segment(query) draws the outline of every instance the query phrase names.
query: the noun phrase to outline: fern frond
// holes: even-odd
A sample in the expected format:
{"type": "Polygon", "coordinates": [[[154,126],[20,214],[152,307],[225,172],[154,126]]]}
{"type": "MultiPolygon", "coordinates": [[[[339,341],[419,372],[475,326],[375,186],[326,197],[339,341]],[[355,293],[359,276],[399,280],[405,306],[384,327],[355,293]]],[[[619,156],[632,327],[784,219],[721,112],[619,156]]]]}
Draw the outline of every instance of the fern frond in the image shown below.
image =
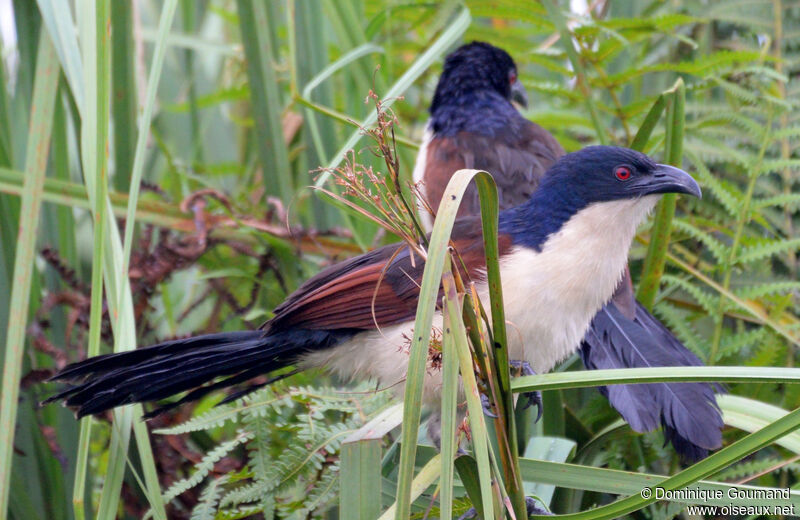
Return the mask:
{"type": "Polygon", "coordinates": [[[242,504],[258,502],[263,495],[262,488],[258,482],[251,482],[247,484],[239,486],[227,492],[220,500],[220,508],[236,507],[242,504]]]}
{"type": "Polygon", "coordinates": [[[697,355],[701,357],[705,357],[708,351],[708,344],[698,332],[693,327],[690,321],[687,320],[685,314],[681,313],[672,305],[666,302],[661,302],[654,307],[655,315],[662,320],[669,328],[681,341],[688,348],[697,355]]]}
{"type": "Polygon", "coordinates": [[[796,170],[800,169],[800,159],[786,158],[788,159],[781,159],[765,160],[757,172],[760,174],[775,172],[780,172],[784,170],[796,170]]]}
{"type": "Polygon", "coordinates": [[[738,64],[756,62],[764,57],[759,52],[742,50],[740,51],[718,51],[693,60],[674,63],[662,63],[640,67],[629,68],[620,73],[609,75],[608,80],[609,84],[621,84],[648,73],[669,71],[677,73],[694,75],[700,77],[708,77],[712,75],[734,70],[738,64]]]}
{"type": "Polygon", "coordinates": [[[727,186],[711,173],[703,160],[701,160],[694,152],[688,151],[684,154],[695,168],[704,188],[708,190],[722,205],[730,217],[735,217],[738,213],[741,198],[741,194],[735,188],[727,186]]]}
{"type": "Polygon", "coordinates": [[[735,149],[727,144],[702,133],[690,133],[684,146],[700,157],[707,163],[717,163],[721,164],[730,163],[736,164],[745,168],[749,167],[754,161],[752,155],[740,149],[735,149]]]}
{"type": "Polygon", "coordinates": [[[338,467],[334,467],[329,471],[324,472],[322,477],[318,481],[311,491],[307,495],[303,502],[303,508],[307,511],[314,511],[320,509],[326,504],[335,500],[339,490],[339,476],[338,467]]]}
{"type": "Polygon", "coordinates": [[[191,520],[214,520],[216,515],[217,510],[216,506],[222,491],[223,486],[230,480],[228,474],[213,480],[209,483],[201,495],[198,503],[192,511],[191,520]]]}
{"type": "Polygon", "coordinates": [[[749,366],[772,366],[778,364],[780,360],[784,359],[786,355],[786,343],[775,338],[774,334],[766,334],[766,339],[756,345],[756,352],[745,362],[749,366]]]}
{"type": "Polygon", "coordinates": [[[785,193],[764,198],[754,198],[752,204],[753,209],[757,211],[758,210],[770,207],[780,207],[785,209],[796,210],[800,207],[800,193],[785,193]]]}
{"type": "Polygon", "coordinates": [[[673,228],[678,230],[701,242],[714,257],[718,263],[723,261],[728,255],[729,248],[710,234],[698,228],[686,220],[681,218],[677,218],[673,220],[673,228]]]}
{"type": "Polygon", "coordinates": [[[762,343],[768,334],[767,330],[763,328],[758,328],[747,331],[724,336],[721,340],[717,357],[714,361],[737,354],[742,350],[762,343]]]}
{"type": "Polygon", "coordinates": [[[240,431],[235,438],[218,445],[204,456],[194,467],[194,471],[191,476],[174,483],[163,493],[164,503],[168,502],[188,490],[198,485],[204,480],[219,461],[239,445],[249,440],[252,436],[251,432],[240,431]]]}
{"type": "Polygon", "coordinates": [[[663,282],[668,286],[673,286],[683,290],[693,297],[696,302],[702,307],[704,311],[710,315],[716,313],[719,306],[719,297],[707,292],[686,280],[666,273],[662,278],[663,282]]]}
{"type": "Polygon", "coordinates": [[[235,509],[222,509],[222,504],[220,503],[220,508],[216,515],[215,520],[241,520],[255,517],[263,511],[262,508],[254,506],[243,507],[235,509]]]}
{"type": "Polygon", "coordinates": [[[764,240],[759,244],[741,248],[736,261],[741,264],[749,263],[763,259],[772,256],[789,252],[800,250],[800,237],[793,239],[774,239],[764,240]]]}
{"type": "Polygon", "coordinates": [[[706,132],[711,128],[718,127],[721,131],[736,132],[742,130],[751,135],[756,135],[763,131],[763,123],[757,119],[749,117],[740,112],[733,112],[727,108],[717,107],[717,110],[693,109],[694,112],[703,112],[703,114],[689,124],[688,127],[696,130],[698,129],[706,132]]]}
{"type": "Polygon", "coordinates": [[[773,133],[773,138],[777,140],[781,139],[800,138],[800,125],[797,125],[775,130],[773,133]]]}
{"type": "Polygon", "coordinates": [[[800,281],[787,280],[785,281],[771,282],[748,286],[735,288],[734,292],[738,297],[746,299],[757,299],[780,294],[800,291],[800,281]]]}
{"type": "Polygon", "coordinates": [[[176,435],[200,431],[205,431],[222,426],[229,421],[234,422],[238,421],[238,412],[241,410],[234,404],[228,404],[212,408],[198,417],[194,417],[183,423],[169,428],[154,429],[154,433],[165,435],[176,435]]]}
{"type": "Polygon", "coordinates": [[[736,481],[752,475],[758,474],[768,469],[779,465],[783,460],[776,457],[766,457],[761,459],[749,460],[737,463],[714,475],[714,480],[729,481],[736,481]]]}
{"type": "Polygon", "coordinates": [[[705,357],[709,347],[706,340],[699,334],[692,325],[691,321],[687,320],[685,314],[680,312],[672,305],[666,302],[660,302],[654,309],[655,315],[659,317],[687,348],[699,356],[705,357]]]}

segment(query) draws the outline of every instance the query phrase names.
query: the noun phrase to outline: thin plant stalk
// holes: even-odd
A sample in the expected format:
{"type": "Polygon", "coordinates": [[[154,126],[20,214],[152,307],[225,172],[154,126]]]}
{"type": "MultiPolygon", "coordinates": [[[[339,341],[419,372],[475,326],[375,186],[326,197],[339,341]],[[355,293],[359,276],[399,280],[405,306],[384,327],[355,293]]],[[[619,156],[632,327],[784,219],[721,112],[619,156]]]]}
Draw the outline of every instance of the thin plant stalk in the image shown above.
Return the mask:
{"type": "MultiPolygon", "coordinates": [[[[675,213],[677,198],[675,194],[666,194],[662,198],[657,208],[647,254],[644,261],[643,272],[637,292],[637,298],[647,309],[652,310],[664,270],[671,232],[672,221],[675,213]]],[[[667,127],[665,143],[665,163],[680,167],[682,162],[683,152],[683,141],[685,121],[685,86],[683,81],[680,77],[669,92],[666,123],[667,127]]]]}
{"type": "Polygon", "coordinates": [[[46,31],[41,31],[39,43],[26,158],[26,175],[23,189],[11,292],[0,404],[0,431],[6,432],[0,446],[0,518],[6,518],[8,507],[12,459],[14,455],[14,436],[22,366],[32,282],[36,242],[42,199],[42,194],[49,152],[55,102],[60,70],[55,50],[46,31]]]}

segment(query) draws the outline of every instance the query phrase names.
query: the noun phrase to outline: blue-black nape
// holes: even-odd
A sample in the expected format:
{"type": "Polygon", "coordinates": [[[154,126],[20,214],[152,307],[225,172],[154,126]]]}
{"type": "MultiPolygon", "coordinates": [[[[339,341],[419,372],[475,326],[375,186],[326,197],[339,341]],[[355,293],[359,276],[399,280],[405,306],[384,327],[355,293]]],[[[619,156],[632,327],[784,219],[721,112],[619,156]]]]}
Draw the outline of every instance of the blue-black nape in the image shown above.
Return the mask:
{"type": "Polygon", "coordinates": [[[473,42],[462,46],[446,57],[442,73],[439,79],[430,108],[432,130],[438,136],[452,136],[462,131],[470,132],[490,137],[506,132],[518,134],[520,127],[527,122],[511,104],[512,92],[512,80],[516,82],[516,65],[510,55],[501,49],[484,42],[473,42]]]}
{"type": "Polygon", "coordinates": [[[592,203],[635,198],[654,192],[648,190],[649,183],[655,179],[654,172],[660,167],[645,154],[625,148],[606,146],[590,146],[562,157],[546,172],[539,186],[528,202],[500,214],[500,231],[511,235],[515,243],[539,250],[549,235],[555,233],[574,215],[592,203]]]}
{"type": "Polygon", "coordinates": [[[484,42],[474,41],[460,47],[446,57],[443,68],[430,108],[432,114],[439,106],[453,103],[463,95],[478,91],[494,91],[507,100],[511,98],[511,86],[509,74],[512,72],[516,74],[516,64],[509,54],[504,50],[484,42]]]}

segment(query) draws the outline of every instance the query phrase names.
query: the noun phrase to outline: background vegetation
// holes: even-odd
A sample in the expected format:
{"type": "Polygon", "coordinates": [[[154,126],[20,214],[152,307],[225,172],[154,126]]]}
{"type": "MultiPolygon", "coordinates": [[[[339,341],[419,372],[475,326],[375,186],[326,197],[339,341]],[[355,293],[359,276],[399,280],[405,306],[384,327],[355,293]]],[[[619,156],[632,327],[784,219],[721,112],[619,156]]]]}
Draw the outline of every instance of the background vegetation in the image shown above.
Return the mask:
{"type": "MultiPolygon", "coordinates": [[[[0,103],[0,326],[5,335],[0,430],[0,505],[12,518],[141,517],[151,508],[156,517],[183,518],[334,518],[340,492],[338,454],[346,436],[380,412],[399,421],[388,392],[373,393],[370,385],[343,387],[320,374],[301,374],[226,407],[212,408],[224,396],[215,394],[148,423],[139,420],[140,406],[115,412],[116,417],[76,422],[66,409],[35,406],[53,387],[41,383],[58,367],[93,352],[127,349],[184,334],[257,327],[289,292],[324,265],[395,238],[371,223],[313,194],[308,185],[327,182],[317,167],[338,165],[345,151],[355,148],[359,162],[386,170],[367,150],[355,122],[370,126],[375,108],[364,100],[372,88],[395,110],[400,175],[408,179],[443,56],[460,43],[478,38],[503,47],[515,57],[532,102],[525,115],[551,131],[569,151],[593,143],[630,144],[652,104],[680,78],[685,84],[684,164],[704,186],[703,201],[680,199],[654,311],[708,365],[750,367],[715,371],[715,379],[735,381],[720,400],[726,424],[726,446],[800,406],[796,371],[767,372],[756,367],[794,367],[800,342],[797,221],[800,124],[800,4],[786,0],[591,2],[591,12],[570,12],[566,2],[301,0],[113,1],[5,0],[2,57],[0,103]]],[[[634,434],[593,388],[582,388],[571,375],[545,394],[545,417],[538,425],[519,417],[525,487],[557,512],[574,512],[639,492],[642,475],[590,471],[597,467],[671,476],[682,467],[659,433],[634,434]]],[[[713,481],[782,487],[797,485],[800,434],[792,434],[750,456],[750,449],[727,455],[689,475],[692,482],[714,471],[713,481]]],[[[371,482],[386,508],[396,500],[399,428],[377,443],[383,479],[371,482]]],[[[427,464],[418,477],[412,515],[439,515],[438,466],[427,464]]],[[[642,518],[670,518],[685,504],[662,502],[630,514],[642,518]]],[[[652,229],[644,228],[632,253],[634,279],[638,282],[652,229]]],[[[644,150],[661,157],[667,135],[662,121],[647,141],[644,150]]],[[[429,448],[418,448],[417,466],[437,458],[429,448]]],[[[468,505],[457,486],[454,510],[461,513],[468,505]]],[[[575,357],[558,369],[569,373],[581,363],[575,357]]],[[[782,431],[798,426],[797,418],[788,415],[782,431]]]]}

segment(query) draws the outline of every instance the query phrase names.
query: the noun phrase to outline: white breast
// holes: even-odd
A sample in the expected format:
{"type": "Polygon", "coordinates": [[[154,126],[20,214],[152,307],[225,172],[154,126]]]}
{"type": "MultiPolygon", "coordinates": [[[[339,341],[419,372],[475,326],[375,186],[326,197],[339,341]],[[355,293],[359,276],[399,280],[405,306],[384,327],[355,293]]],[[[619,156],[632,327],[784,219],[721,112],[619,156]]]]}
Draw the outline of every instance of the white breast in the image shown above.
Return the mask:
{"type": "Polygon", "coordinates": [[[658,200],[657,195],[638,199],[593,204],[577,214],[563,226],[559,232],[551,236],[540,253],[526,248],[519,248],[502,259],[501,270],[508,335],[512,356],[520,356],[529,362],[538,373],[547,372],[576,350],[593,316],[610,299],[623,273],[631,243],[638,225],[646,216],[658,200]]]}
{"type": "MultiPolygon", "coordinates": [[[[540,252],[519,246],[501,259],[501,273],[511,359],[525,359],[539,373],[547,372],[577,348],[593,316],[611,296],[620,279],[627,261],[627,255],[637,227],[656,203],[658,196],[649,196],[638,199],[593,204],[578,213],[549,238],[540,252]]],[[[405,323],[384,328],[380,331],[364,332],[331,349],[307,354],[301,363],[306,367],[324,367],[346,378],[373,378],[383,387],[394,386],[401,394],[408,363],[408,338],[413,336],[413,320],[405,323]]],[[[429,368],[424,400],[431,404],[440,397],[441,379],[438,371],[429,368]]],[[[485,283],[479,283],[478,292],[488,306],[488,289],[485,283]]],[[[441,330],[442,317],[438,314],[434,318],[434,328],[441,330]]]]}

